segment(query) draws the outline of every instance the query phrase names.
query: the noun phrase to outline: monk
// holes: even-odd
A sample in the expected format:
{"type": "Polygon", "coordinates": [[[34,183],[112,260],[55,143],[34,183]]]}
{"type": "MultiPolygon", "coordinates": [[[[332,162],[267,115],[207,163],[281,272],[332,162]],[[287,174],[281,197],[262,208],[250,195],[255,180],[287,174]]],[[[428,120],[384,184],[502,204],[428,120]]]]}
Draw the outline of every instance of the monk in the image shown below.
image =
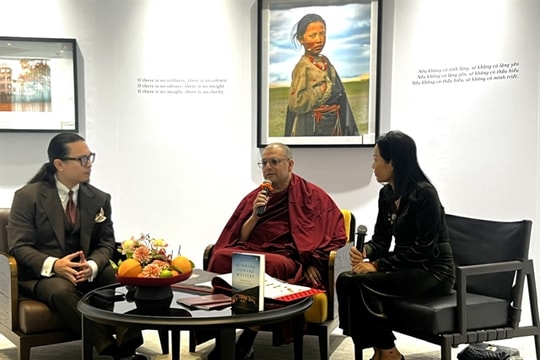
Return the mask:
{"type": "MultiPolygon", "coordinates": [[[[325,273],[321,270],[327,267],[329,252],[343,246],[346,241],[344,222],[340,209],[324,190],[293,173],[294,162],[291,149],[286,144],[274,143],[265,147],[262,153],[262,158],[258,165],[262,168],[264,179],[271,181],[271,188],[269,192],[263,188],[255,189],[245,196],[236,209],[223,230],[215,246],[209,265],[208,271],[219,273],[231,273],[231,260],[233,252],[249,252],[264,253],[266,260],[265,266],[267,274],[291,283],[319,288],[323,288],[328,279],[322,278],[325,273]]],[[[236,359],[251,359],[253,355],[252,345],[257,332],[256,328],[244,329],[236,345],[236,359]]],[[[215,356],[213,351],[208,358],[215,356]]]]}

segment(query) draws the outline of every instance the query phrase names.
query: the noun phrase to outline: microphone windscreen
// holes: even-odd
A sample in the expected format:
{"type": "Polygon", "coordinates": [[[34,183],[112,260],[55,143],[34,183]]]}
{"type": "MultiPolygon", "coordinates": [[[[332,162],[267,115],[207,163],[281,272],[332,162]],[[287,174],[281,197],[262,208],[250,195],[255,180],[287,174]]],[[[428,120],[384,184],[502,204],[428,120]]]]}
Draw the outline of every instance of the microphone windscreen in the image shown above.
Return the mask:
{"type": "Polygon", "coordinates": [[[364,235],[367,234],[367,227],[364,225],[359,225],[357,229],[357,233],[364,235]]]}

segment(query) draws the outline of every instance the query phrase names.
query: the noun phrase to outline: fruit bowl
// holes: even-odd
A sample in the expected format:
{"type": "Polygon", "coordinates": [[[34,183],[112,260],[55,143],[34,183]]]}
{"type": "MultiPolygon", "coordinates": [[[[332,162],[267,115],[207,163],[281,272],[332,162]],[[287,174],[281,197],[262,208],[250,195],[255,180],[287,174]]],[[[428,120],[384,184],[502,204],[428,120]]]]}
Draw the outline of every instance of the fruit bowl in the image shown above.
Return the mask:
{"type": "Polygon", "coordinates": [[[183,281],[187,279],[191,276],[192,272],[184,273],[177,276],[162,278],[155,278],[133,277],[123,277],[116,275],[117,281],[124,285],[128,285],[149,287],[153,287],[166,286],[179,282],[183,281]]]}

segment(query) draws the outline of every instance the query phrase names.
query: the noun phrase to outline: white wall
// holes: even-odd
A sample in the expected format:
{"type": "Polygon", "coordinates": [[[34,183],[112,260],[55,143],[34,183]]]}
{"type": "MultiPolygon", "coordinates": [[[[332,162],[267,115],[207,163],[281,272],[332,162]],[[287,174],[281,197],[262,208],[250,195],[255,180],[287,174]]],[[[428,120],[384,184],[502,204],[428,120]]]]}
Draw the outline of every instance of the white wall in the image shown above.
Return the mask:
{"type": "MultiPolygon", "coordinates": [[[[111,193],[118,240],[147,231],[165,238],[200,265],[204,245],[214,242],[240,198],[262,180],[256,164],[260,154],[256,146],[257,41],[256,0],[201,0],[187,3],[174,0],[82,0],[14,1],[3,3],[3,12],[15,14],[0,22],[0,33],[5,36],[75,37],[80,48],[80,77],[81,131],[97,156],[92,175],[93,184],[111,193]],[[227,79],[224,95],[142,95],[137,93],[137,79],[227,79]],[[17,14],[24,13],[24,22],[17,14]]],[[[523,0],[475,0],[471,1],[385,0],[383,16],[382,73],[382,128],[402,129],[417,140],[421,164],[437,186],[448,212],[479,217],[506,219],[529,218],[539,224],[539,142],[540,26],[533,17],[540,12],[539,2],[523,0]],[[519,80],[455,86],[412,86],[411,81],[421,67],[515,60],[520,62],[519,80]]],[[[371,148],[295,148],[296,172],[327,189],[341,207],[350,208],[361,222],[373,228],[379,185],[371,175],[371,148]]],[[[34,133],[0,133],[0,207],[10,207],[13,191],[27,181],[46,159],[45,149],[52,134],[34,133]]],[[[533,240],[533,256],[537,259],[539,250],[533,240]]]]}

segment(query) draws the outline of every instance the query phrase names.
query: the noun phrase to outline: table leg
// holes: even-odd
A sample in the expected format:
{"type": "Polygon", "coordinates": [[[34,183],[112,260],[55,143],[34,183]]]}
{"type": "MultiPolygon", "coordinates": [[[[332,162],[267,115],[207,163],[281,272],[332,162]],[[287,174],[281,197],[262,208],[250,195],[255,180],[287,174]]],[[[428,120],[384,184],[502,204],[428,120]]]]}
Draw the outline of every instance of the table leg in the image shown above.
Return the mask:
{"type": "Polygon", "coordinates": [[[180,331],[178,330],[171,330],[171,342],[172,360],[179,360],[180,358],[180,347],[181,343],[180,336],[180,331]]]}
{"type": "Polygon", "coordinates": [[[92,331],[93,322],[82,315],[82,360],[92,360],[93,356],[92,331]]]}
{"type": "Polygon", "coordinates": [[[159,338],[162,351],[162,354],[169,354],[169,339],[168,337],[169,335],[167,330],[158,330],[159,338]]]}
{"type": "Polygon", "coordinates": [[[297,317],[292,320],[293,333],[294,339],[294,345],[293,343],[294,351],[294,360],[303,360],[303,334],[304,316],[302,315],[301,317],[297,317]]]}
{"type": "Polygon", "coordinates": [[[225,360],[229,359],[230,360],[235,360],[235,347],[236,333],[234,328],[223,328],[219,330],[219,333],[216,339],[216,350],[219,351],[220,359],[225,360]]]}

